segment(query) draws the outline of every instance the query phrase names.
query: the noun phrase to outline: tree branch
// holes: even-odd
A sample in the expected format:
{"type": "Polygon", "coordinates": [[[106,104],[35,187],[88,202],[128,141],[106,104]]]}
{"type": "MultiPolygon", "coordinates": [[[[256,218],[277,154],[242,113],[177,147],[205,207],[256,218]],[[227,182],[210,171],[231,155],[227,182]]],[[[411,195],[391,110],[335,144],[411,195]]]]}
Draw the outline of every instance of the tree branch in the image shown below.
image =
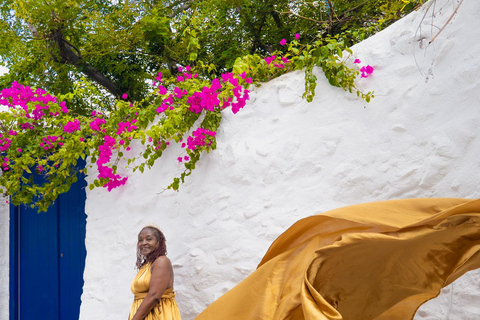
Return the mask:
{"type": "Polygon", "coordinates": [[[277,11],[273,9],[273,6],[272,7],[272,11],[270,13],[274,20],[277,26],[277,28],[281,29],[283,28],[283,24],[277,11]]]}
{"type": "Polygon", "coordinates": [[[77,68],[81,72],[89,78],[106,89],[112,94],[116,97],[120,97],[123,93],[119,89],[114,83],[99,71],[84,61],[78,49],[67,41],[64,38],[61,30],[54,30],[51,35],[57,47],[60,57],[59,61],[53,54],[53,60],[65,64],[71,64],[77,68]],[[76,53],[73,51],[74,49],[76,53]]]}
{"type": "Polygon", "coordinates": [[[299,18],[307,20],[314,22],[318,24],[326,23],[329,21],[323,21],[317,20],[307,17],[302,16],[298,14],[294,13],[290,11],[288,12],[284,12],[275,10],[277,13],[282,14],[286,14],[293,15],[299,18]]]}
{"type": "Polygon", "coordinates": [[[429,41],[429,44],[431,44],[438,36],[444,29],[452,19],[457,13],[457,12],[459,8],[463,2],[463,0],[460,1],[460,2],[452,14],[446,22],[433,38],[429,41]]]}

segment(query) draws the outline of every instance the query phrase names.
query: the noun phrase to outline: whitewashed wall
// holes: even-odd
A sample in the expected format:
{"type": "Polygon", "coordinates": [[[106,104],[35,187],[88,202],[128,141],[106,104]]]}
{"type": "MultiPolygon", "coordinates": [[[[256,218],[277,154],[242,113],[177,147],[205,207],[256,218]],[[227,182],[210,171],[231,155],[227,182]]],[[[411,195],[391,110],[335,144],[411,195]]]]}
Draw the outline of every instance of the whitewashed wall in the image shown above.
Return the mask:
{"type": "Polygon", "coordinates": [[[8,198],[0,195],[0,319],[8,319],[9,313],[9,244],[9,209],[8,198]]]}
{"type": "MultiPolygon", "coordinates": [[[[174,145],[153,168],[143,174],[129,174],[128,185],[110,193],[99,188],[87,193],[87,255],[84,293],[82,297],[81,319],[122,319],[128,312],[132,299],[129,287],[134,271],[136,235],[144,225],[152,223],[164,230],[168,240],[169,257],[174,264],[179,305],[184,319],[192,319],[209,304],[253,271],[271,242],[296,220],[316,213],[346,205],[379,200],[415,197],[479,197],[480,141],[477,134],[480,121],[480,46],[479,31],[480,1],[465,1],[457,15],[431,46],[425,47],[428,41],[454,10],[457,1],[438,0],[435,17],[428,13],[422,23],[423,9],[355,47],[355,57],[375,67],[373,76],[358,81],[359,87],[376,92],[376,98],[369,104],[340,89],[330,86],[318,70],[317,96],[312,104],[301,99],[304,86],[302,72],[295,72],[272,81],[255,90],[248,105],[237,115],[226,112],[218,138],[218,149],[204,157],[198,167],[179,192],[161,191],[182,168],[175,160],[183,152],[174,145]],[[421,50],[418,38],[426,36],[421,50]]],[[[445,290],[443,295],[418,311],[417,319],[480,319],[480,282],[477,270],[445,290]]]]}
{"type": "MultiPolygon", "coordinates": [[[[8,319],[9,303],[9,221],[8,198],[0,195],[0,319],[8,319]]],[[[4,74],[7,70],[5,68],[0,66],[0,75],[4,74]]]]}
{"type": "MultiPolygon", "coordinates": [[[[373,76],[358,81],[359,87],[376,92],[376,97],[369,105],[340,89],[331,87],[318,69],[317,97],[310,105],[303,100],[303,73],[295,72],[270,82],[255,90],[246,108],[236,115],[225,113],[223,126],[218,135],[218,149],[204,157],[198,167],[179,192],[163,191],[181,167],[175,160],[182,150],[173,146],[153,168],[143,174],[129,174],[129,184],[110,193],[100,188],[87,193],[87,256],[80,319],[125,319],[131,304],[130,282],[134,276],[136,234],[144,225],[154,223],[167,235],[169,255],[175,268],[177,298],[184,320],[192,319],[209,304],[252,272],[272,241],[296,220],[316,213],[350,204],[381,200],[416,197],[479,197],[480,165],[480,140],[478,136],[480,89],[480,19],[480,1],[465,0],[453,20],[428,48],[428,41],[453,12],[458,0],[436,0],[436,16],[429,14],[421,21],[425,9],[416,12],[354,48],[356,58],[375,67],[373,76]]],[[[444,290],[440,296],[419,309],[416,319],[480,319],[480,274],[478,270],[469,273],[444,290]]],[[[0,204],[0,319],[7,319],[8,305],[8,207],[0,204]]],[[[89,179],[96,174],[91,169],[89,179]]]]}

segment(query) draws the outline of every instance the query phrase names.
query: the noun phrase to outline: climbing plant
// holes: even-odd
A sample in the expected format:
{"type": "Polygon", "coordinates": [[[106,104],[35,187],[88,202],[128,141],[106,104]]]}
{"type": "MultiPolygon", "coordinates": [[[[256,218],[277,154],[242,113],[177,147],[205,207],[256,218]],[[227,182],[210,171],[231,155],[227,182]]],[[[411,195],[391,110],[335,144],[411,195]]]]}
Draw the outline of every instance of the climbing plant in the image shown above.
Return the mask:
{"type": "Polygon", "coordinates": [[[216,133],[221,124],[223,112],[239,112],[245,105],[252,87],[293,70],[305,70],[305,98],[310,102],[315,94],[316,78],[313,67],[321,68],[329,82],[369,101],[374,93],[357,90],[357,77],[368,77],[373,71],[372,67],[358,65],[349,47],[388,24],[393,18],[398,18],[423,1],[369,1],[354,3],[349,8],[345,1],[306,2],[237,0],[221,1],[53,1],[49,2],[6,0],[0,2],[1,22],[4,28],[0,32],[0,59],[11,71],[0,79],[0,103],[9,109],[0,114],[1,185],[14,204],[29,204],[43,211],[75,181],[78,169],[77,161],[88,157],[90,166],[96,166],[98,174],[89,187],[104,187],[110,191],[126,183],[129,177],[120,175],[118,165],[123,162],[133,171],[143,171],[154,164],[171,144],[179,144],[184,151],[177,161],[184,169],[167,187],[176,191],[195,167],[202,154],[216,148],[216,133]],[[139,151],[131,148],[131,142],[139,140],[145,146],[139,151]],[[366,9],[363,21],[349,15],[366,9]],[[35,181],[33,173],[43,176],[42,182],[35,181]]]}

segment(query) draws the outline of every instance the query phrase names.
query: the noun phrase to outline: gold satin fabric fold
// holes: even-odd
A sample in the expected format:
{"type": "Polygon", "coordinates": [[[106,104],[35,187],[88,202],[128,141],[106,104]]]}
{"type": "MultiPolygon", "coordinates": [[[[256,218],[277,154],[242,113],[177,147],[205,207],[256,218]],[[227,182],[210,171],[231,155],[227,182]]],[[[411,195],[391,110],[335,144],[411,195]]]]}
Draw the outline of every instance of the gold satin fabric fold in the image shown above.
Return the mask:
{"type": "MultiPolygon", "coordinates": [[[[175,300],[175,293],[172,288],[168,288],[164,292],[160,301],[159,302],[143,320],[181,320],[181,316],[175,300]]],[[[129,320],[132,319],[138,309],[143,301],[149,290],[149,286],[151,278],[151,264],[147,263],[139,270],[131,285],[131,290],[134,295],[134,300],[129,315],[129,320]]]]}
{"type": "Polygon", "coordinates": [[[274,241],[255,272],[204,310],[195,320],[307,319],[312,320],[397,320],[413,319],[417,308],[426,301],[438,295],[442,287],[449,284],[466,272],[480,267],[480,200],[448,199],[410,199],[379,202],[350,206],[303,219],[296,223],[274,241]]]}

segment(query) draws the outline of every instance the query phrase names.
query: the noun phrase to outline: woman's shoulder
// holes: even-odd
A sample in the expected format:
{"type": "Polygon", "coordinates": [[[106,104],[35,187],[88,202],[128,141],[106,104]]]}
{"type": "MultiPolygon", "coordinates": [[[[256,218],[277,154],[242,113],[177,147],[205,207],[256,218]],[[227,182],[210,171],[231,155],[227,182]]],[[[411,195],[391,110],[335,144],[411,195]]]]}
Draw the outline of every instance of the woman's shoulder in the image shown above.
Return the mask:
{"type": "Polygon", "coordinates": [[[170,259],[165,256],[160,256],[152,263],[152,267],[154,268],[161,267],[171,267],[171,263],[170,259]]]}

